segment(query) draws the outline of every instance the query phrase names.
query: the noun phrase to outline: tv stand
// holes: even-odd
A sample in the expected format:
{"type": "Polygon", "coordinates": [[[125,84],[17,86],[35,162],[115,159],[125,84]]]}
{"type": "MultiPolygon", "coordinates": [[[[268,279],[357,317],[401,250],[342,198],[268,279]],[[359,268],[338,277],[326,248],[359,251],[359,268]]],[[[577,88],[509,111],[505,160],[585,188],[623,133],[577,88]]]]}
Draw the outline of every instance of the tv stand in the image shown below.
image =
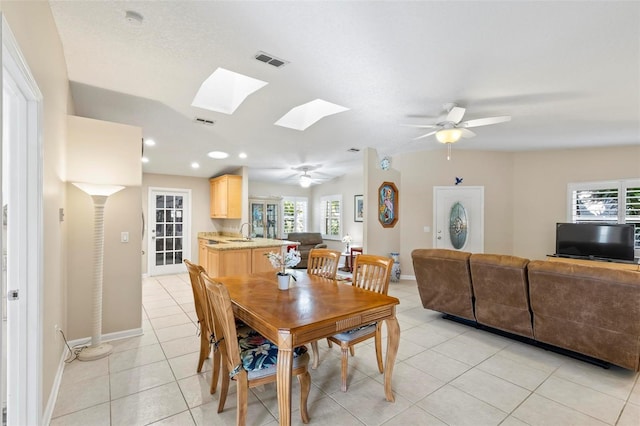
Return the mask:
{"type": "Polygon", "coordinates": [[[640,272],[640,265],[637,263],[619,262],[609,259],[604,259],[600,260],[570,257],[565,257],[554,255],[548,255],[547,258],[548,261],[562,262],[592,266],[602,267],[614,269],[630,270],[631,271],[640,272]]]}

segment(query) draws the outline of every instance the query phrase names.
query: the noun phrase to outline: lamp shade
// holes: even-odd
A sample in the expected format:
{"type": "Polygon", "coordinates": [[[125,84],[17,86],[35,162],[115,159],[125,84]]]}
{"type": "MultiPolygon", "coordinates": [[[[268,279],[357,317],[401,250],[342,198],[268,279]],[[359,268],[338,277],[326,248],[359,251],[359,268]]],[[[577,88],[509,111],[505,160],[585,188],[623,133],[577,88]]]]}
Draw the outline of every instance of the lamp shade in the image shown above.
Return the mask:
{"type": "Polygon", "coordinates": [[[113,185],[93,184],[89,183],[73,182],[73,185],[77,187],[86,193],[90,195],[109,196],[125,188],[124,186],[113,185]]]}
{"type": "Polygon", "coordinates": [[[437,140],[441,143],[455,143],[461,138],[462,134],[461,130],[457,128],[446,128],[448,129],[443,129],[436,132],[436,136],[437,140]]]}
{"type": "Polygon", "coordinates": [[[308,175],[304,174],[300,177],[300,181],[299,182],[301,187],[306,188],[310,187],[310,186],[312,182],[311,178],[308,175]]]}

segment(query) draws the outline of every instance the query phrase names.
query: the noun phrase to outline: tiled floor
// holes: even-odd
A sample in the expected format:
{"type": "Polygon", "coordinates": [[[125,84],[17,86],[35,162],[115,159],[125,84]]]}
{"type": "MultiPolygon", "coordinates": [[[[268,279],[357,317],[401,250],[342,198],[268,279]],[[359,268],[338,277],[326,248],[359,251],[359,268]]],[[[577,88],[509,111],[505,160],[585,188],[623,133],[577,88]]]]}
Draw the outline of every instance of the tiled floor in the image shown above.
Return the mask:
{"type": "MultiPolygon", "coordinates": [[[[393,377],[395,404],[384,401],[383,378],[377,371],[374,350],[370,342],[357,348],[355,357],[350,357],[349,388],[347,393],[340,392],[340,352],[320,341],[321,365],[311,373],[313,383],[309,399],[310,424],[321,425],[555,425],[640,425],[640,386],[638,374],[614,367],[606,370],[573,359],[442,319],[439,313],[422,309],[414,280],[391,283],[389,294],[399,298],[398,317],[402,331],[398,358],[393,377]]],[[[143,284],[144,336],[113,342],[114,352],[107,358],[91,362],[74,362],[66,366],[51,425],[231,425],[235,423],[235,389],[233,385],[223,413],[216,414],[218,394],[209,395],[210,361],[206,363],[206,372],[195,374],[199,346],[193,302],[187,274],[146,279],[143,284]]],[[[251,391],[247,425],[277,425],[277,406],[275,384],[251,391]]],[[[302,424],[295,402],[292,423],[302,424]]],[[[293,400],[297,402],[299,388],[293,380],[293,400]]]]}

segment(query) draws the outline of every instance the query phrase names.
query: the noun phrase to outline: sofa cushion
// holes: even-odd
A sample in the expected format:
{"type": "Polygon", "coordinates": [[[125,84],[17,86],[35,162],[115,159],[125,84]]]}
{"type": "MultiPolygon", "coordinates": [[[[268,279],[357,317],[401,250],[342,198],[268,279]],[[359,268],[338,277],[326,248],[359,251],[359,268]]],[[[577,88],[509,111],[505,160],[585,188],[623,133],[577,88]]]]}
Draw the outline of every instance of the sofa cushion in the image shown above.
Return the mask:
{"type": "Polygon", "coordinates": [[[304,232],[300,233],[289,233],[286,240],[299,242],[298,249],[301,256],[301,262],[294,268],[307,268],[307,266],[309,251],[314,248],[327,248],[326,244],[324,244],[321,233],[313,232],[304,232]]]}
{"type": "Polygon", "coordinates": [[[638,371],[640,366],[640,273],[631,271],[559,262],[541,261],[531,261],[528,266],[531,308],[533,312],[535,339],[604,360],[620,366],[638,371]]]}
{"type": "Polygon", "coordinates": [[[533,338],[533,330],[529,304],[527,270],[528,259],[514,256],[493,254],[471,254],[470,263],[473,291],[475,298],[475,313],[478,323],[527,337],[533,338]]]}
{"type": "Polygon", "coordinates": [[[446,313],[470,320],[475,320],[473,305],[473,295],[469,263],[471,253],[445,249],[416,249],[411,252],[415,275],[423,307],[446,313]]]}

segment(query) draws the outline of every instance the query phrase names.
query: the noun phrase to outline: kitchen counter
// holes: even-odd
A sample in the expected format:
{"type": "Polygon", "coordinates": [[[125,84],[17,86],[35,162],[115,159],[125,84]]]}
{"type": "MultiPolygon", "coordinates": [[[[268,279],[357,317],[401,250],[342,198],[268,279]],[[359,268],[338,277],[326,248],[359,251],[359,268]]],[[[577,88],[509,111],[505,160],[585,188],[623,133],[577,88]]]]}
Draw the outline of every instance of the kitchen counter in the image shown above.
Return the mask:
{"type": "Polygon", "coordinates": [[[234,236],[222,235],[214,233],[199,233],[198,236],[199,240],[203,240],[204,245],[209,249],[221,251],[231,250],[260,248],[277,247],[293,245],[298,245],[299,243],[290,241],[264,238],[255,238],[248,240],[243,239],[242,237],[234,236]]]}

